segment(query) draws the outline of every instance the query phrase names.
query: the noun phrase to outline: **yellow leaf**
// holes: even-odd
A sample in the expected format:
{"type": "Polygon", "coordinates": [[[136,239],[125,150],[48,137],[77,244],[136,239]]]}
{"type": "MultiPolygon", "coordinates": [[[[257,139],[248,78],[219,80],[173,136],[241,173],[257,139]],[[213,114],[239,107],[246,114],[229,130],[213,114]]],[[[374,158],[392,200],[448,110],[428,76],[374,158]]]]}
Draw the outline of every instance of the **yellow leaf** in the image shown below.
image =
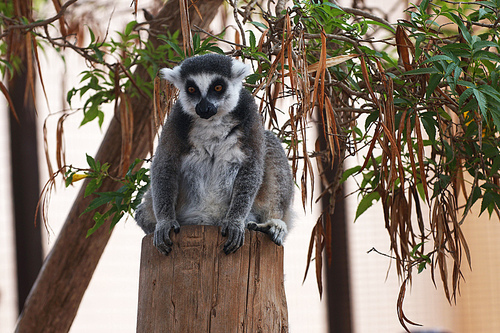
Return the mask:
{"type": "Polygon", "coordinates": [[[72,183],[73,183],[88,177],[88,175],[86,174],[74,174],[72,177],[72,183]]]}

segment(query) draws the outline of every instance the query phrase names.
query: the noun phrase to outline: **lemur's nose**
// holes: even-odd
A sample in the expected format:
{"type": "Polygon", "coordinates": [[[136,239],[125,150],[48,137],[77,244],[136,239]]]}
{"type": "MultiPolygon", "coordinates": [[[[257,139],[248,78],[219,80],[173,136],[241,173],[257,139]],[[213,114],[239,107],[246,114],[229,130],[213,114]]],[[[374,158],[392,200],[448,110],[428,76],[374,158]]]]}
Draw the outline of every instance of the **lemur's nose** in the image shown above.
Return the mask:
{"type": "Polygon", "coordinates": [[[200,102],[196,105],[195,110],[196,112],[200,117],[204,119],[208,119],[217,113],[217,109],[215,105],[210,102],[205,98],[202,98],[200,102]]]}

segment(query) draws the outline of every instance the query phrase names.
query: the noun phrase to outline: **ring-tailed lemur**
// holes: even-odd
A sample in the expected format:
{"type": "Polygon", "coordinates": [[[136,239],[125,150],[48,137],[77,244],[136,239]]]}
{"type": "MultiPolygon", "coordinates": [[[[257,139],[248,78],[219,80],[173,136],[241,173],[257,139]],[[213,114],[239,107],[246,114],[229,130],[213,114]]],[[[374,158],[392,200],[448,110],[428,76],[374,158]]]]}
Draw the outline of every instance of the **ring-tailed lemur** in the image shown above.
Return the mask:
{"type": "Polygon", "coordinates": [[[227,239],[223,249],[226,254],[234,252],[243,245],[245,227],[267,233],[276,244],[281,245],[287,232],[287,226],[291,218],[291,204],[294,187],[291,172],[286,155],[277,137],[269,131],[265,131],[253,97],[242,85],[242,81],[249,73],[250,67],[227,56],[209,54],[189,58],[173,69],[160,69],[160,77],[173,83],[179,90],[179,97],[165,123],[151,166],[151,186],[136,211],[135,219],[146,234],[154,233],[154,244],[161,253],[168,254],[171,250],[170,230],[179,231],[181,225],[191,225],[195,224],[220,226],[227,239]]]}

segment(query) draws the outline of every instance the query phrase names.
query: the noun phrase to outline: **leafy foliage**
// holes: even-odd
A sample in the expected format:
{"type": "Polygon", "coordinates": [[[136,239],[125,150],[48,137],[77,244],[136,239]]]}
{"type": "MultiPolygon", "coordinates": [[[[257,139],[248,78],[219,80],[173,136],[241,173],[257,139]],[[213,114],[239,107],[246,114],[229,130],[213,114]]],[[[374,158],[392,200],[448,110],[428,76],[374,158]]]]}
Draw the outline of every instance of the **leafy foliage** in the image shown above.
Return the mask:
{"type": "Polygon", "coordinates": [[[85,197],[92,195],[98,195],[92,200],[89,205],[81,214],[82,215],[97,209],[102,206],[106,205],[106,210],[103,214],[98,211],[94,212],[93,218],[95,224],[87,233],[87,237],[93,234],[107,219],[111,218],[112,220],[110,227],[112,229],[126,213],[132,214],[140,203],[144,194],[148,187],[150,181],[147,168],[141,168],[135,172],[134,170],[142,161],[137,159],[131,164],[124,178],[114,180],[123,184],[116,192],[97,192],[102,184],[104,179],[110,177],[108,172],[110,165],[106,163],[101,165],[100,161],[95,161],[91,156],[87,155],[87,161],[89,168],[84,174],[78,173],[80,170],[75,171],[70,167],[66,173],[66,187],[78,180],[85,178],[89,179],[86,185],[85,192],[85,197]]]}

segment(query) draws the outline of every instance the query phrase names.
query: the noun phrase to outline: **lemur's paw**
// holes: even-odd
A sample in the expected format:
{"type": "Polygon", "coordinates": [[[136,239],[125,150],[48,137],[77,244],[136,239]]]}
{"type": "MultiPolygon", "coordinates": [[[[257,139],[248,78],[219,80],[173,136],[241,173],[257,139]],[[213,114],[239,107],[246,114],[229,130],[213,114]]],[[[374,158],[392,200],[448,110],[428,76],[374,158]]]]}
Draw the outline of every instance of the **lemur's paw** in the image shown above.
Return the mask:
{"type": "Polygon", "coordinates": [[[243,245],[244,241],[244,235],[245,229],[238,226],[230,225],[225,226],[227,227],[223,227],[222,232],[221,232],[223,236],[228,236],[225,244],[223,250],[227,254],[234,253],[243,245]]]}
{"type": "Polygon", "coordinates": [[[153,241],[154,246],[162,253],[165,255],[167,255],[171,252],[173,243],[170,237],[170,231],[173,229],[176,234],[180,231],[180,227],[179,223],[175,220],[171,220],[169,221],[163,221],[157,224],[154,232],[153,241]]]}

